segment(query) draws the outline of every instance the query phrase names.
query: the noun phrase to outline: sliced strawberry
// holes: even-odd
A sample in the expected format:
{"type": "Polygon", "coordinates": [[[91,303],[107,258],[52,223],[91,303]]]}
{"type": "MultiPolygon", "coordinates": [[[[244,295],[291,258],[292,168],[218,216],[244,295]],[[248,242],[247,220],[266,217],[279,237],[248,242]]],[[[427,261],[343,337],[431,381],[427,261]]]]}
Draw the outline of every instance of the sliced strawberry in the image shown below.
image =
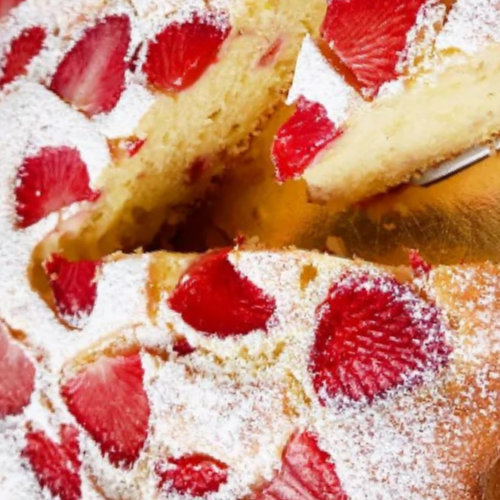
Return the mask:
{"type": "Polygon", "coordinates": [[[100,266],[100,262],[82,260],[84,261],[71,262],[59,255],[54,255],[45,264],[45,268],[52,290],[57,310],[62,320],[74,328],[83,328],[87,320],[93,309],[97,294],[97,274],[100,266]]]}
{"type": "Polygon", "coordinates": [[[27,157],[18,171],[15,187],[16,208],[19,228],[25,228],[31,226],[53,212],[68,206],[75,202],[87,200],[94,201],[98,195],[90,187],[90,180],[87,168],[78,151],[68,147],[45,147],[35,156],[27,157]]]}
{"type": "Polygon", "coordinates": [[[193,85],[217,59],[218,54],[223,43],[229,35],[231,28],[228,21],[224,15],[220,14],[216,16],[207,16],[203,17],[196,15],[188,21],[171,23],[160,33],[156,37],[149,45],[143,70],[147,77],[150,84],[162,90],[169,92],[179,92],[193,85]]]}
{"type": "Polygon", "coordinates": [[[300,177],[303,173],[313,162],[319,153],[343,133],[328,118],[326,109],[320,104],[301,97],[298,101],[296,109],[293,115],[280,129],[275,138],[272,149],[272,156],[276,170],[277,179],[281,182],[300,177]]]}
{"type": "Polygon", "coordinates": [[[414,250],[410,250],[409,255],[410,264],[412,268],[415,275],[421,277],[426,276],[432,271],[432,266],[427,262],[423,259],[418,250],[412,249],[414,250]]]}
{"type": "Polygon", "coordinates": [[[190,495],[196,497],[202,497],[210,493],[214,493],[218,491],[222,485],[226,483],[228,478],[228,469],[227,465],[209,456],[201,454],[191,454],[176,459],[171,458],[166,461],[156,464],[155,470],[160,479],[159,486],[165,493],[174,492],[183,495],[190,495]]]}
{"type": "Polygon", "coordinates": [[[78,431],[74,427],[67,425],[62,425],[60,431],[60,443],[53,442],[43,431],[29,432],[26,437],[26,445],[22,453],[29,462],[42,488],[48,489],[53,496],[63,500],[78,500],[82,499],[81,490],[81,480],[79,474],[81,463],[79,457],[78,431]]]}
{"type": "Polygon", "coordinates": [[[319,447],[316,437],[308,432],[296,432],[289,440],[283,454],[281,470],[272,481],[253,496],[250,500],[349,500],[343,490],[336,472],[336,468],[328,454],[319,447]]]}
{"type": "Polygon", "coordinates": [[[229,250],[208,253],[197,261],[185,274],[169,299],[169,304],[171,308],[181,314],[184,321],[192,327],[202,332],[215,335],[222,338],[234,335],[244,335],[258,329],[266,330],[268,320],[274,313],[276,306],[275,300],[267,295],[247,278],[238,273],[230,262],[228,256],[229,250]]]}
{"type": "Polygon", "coordinates": [[[35,368],[21,348],[11,338],[4,324],[0,322],[0,420],[8,416],[20,414],[25,407],[29,404],[34,388],[35,368]]]}
{"type": "Polygon", "coordinates": [[[126,58],[131,39],[131,30],[130,21],[127,16],[109,16],[100,21],[93,27],[86,30],[83,36],[61,62],[53,78],[50,88],[62,98],[90,116],[111,111],[119,100],[125,85],[125,74],[127,67],[126,58]]]}
{"type": "Polygon", "coordinates": [[[421,382],[424,371],[438,369],[447,363],[450,351],[445,341],[444,330],[437,309],[414,294],[408,285],[399,284],[393,277],[358,274],[342,278],[331,287],[327,300],[318,309],[319,322],[315,335],[315,340],[310,357],[309,366],[315,388],[323,404],[330,398],[343,396],[357,401],[365,399],[369,401],[401,385],[411,386],[421,382]]]}
{"type": "Polygon", "coordinates": [[[414,27],[420,9],[429,0],[408,0],[404,1],[384,0],[331,0],[328,5],[327,13],[322,29],[322,36],[341,59],[352,71],[370,94],[375,94],[383,84],[392,80],[398,76],[397,69],[398,62],[407,45],[407,37],[410,30],[414,27]]]}
{"type": "Polygon", "coordinates": [[[76,419],[97,443],[113,464],[129,467],[136,461],[147,437],[150,409],[148,399],[143,386],[144,371],[139,353],[123,356],[109,357],[104,355],[87,365],[72,378],[65,382],[61,391],[69,409],[76,419]]]}
{"type": "Polygon", "coordinates": [[[46,33],[44,29],[40,27],[32,27],[24,30],[16,39],[12,41],[9,51],[2,67],[0,81],[0,87],[9,83],[16,78],[25,74],[27,67],[31,61],[41,50],[46,37],[46,33]]]}
{"type": "Polygon", "coordinates": [[[14,8],[23,2],[25,0],[0,0],[0,18],[1,18],[6,15],[14,8]]]}

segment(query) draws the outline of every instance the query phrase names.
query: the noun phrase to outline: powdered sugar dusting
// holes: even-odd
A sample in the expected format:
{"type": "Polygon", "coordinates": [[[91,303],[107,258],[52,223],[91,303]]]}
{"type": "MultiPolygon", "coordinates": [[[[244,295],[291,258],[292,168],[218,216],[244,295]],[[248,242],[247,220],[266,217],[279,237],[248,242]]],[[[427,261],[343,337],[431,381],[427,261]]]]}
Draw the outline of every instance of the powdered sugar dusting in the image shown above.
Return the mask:
{"type": "MultiPolygon", "coordinates": [[[[91,28],[109,16],[127,16],[131,24],[131,42],[126,56],[128,60],[132,57],[145,36],[144,29],[144,21],[137,17],[129,4],[118,0],[104,3],[100,0],[79,0],[63,6],[53,0],[27,0],[22,3],[13,16],[8,16],[4,29],[0,31],[0,57],[9,50],[12,40],[28,27],[40,26],[45,29],[47,36],[42,51],[29,63],[26,76],[21,76],[17,81],[34,81],[49,86],[53,75],[63,58],[82,37],[86,30],[91,28]]],[[[135,81],[140,79],[129,70],[126,76],[126,85],[119,103],[111,113],[97,116],[93,118],[100,131],[111,138],[131,135],[138,125],[140,120],[149,109],[155,98],[144,86],[135,81]]],[[[16,83],[5,86],[7,91],[16,83]]]]}
{"type": "Polygon", "coordinates": [[[131,2],[138,14],[142,17],[158,18],[159,19],[163,18],[170,14],[177,12],[186,12],[204,8],[206,4],[201,0],[170,0],[166,1],[158,0],[131,0],[131,2]]]}
{"type": "Polygon", "coordinates": [[[0,183],[4,188],[0,193],[0,227],[3,237],[0,242],[0,278],[4,284],[0,291],[0,316],[12,327],[24,332],[33,343],[47,349],[57,361],[66,350],[71,350],[72,336],[56,319],[54,314],[31,288],[28,278],[31,253],[37,244],[56,227],[59,218],[64,219],[72,215],[80,203],[64,209],[61,214],[54,213],[38,223],[24,230],[16,229],[15,222],[14,183],[17,172],[25,157],[37,153],[43,146],[68,146],[76,148],[80,153],[88,168],[91,179],[95,180],[110,160],[105,141],[94,129],[87,119],[61,102],[58,98],[37,84],[23,83],[18,90],[11,93],[0,103],[0,129],[12,131],[0,138],[0,148],[3,153],[0,158],[0,183]]]}
{"type": "Polygon", "coordinates": [[[153,104],[155,99],[154,95],[142,85],[132,83],[127,86],[115,108],[109,113],[96,116],[94,120],[99,130],[105,135],[110,138],[126,137],[132,135],[141,119],[153,104]]]}
{"type": "MultiPolygon", "coordinates": [[[[414,405],[408,400],[400,405],[392,401],[390,405],[382,404],[346,415],[344,420],[337,422],[321,413],[316,413],[317,425],[325,450],[329,452],[336,464],[338,474],[345,490],[350,498],[355,500],[367,498],[383,499],[400,498],[409,498],[421,500],[429,498],[447,498],[450,480],[443,474],[436,473],[435,468],[445,464],[441,463],[436,449],[437,433],[437,419],[432,405],[414,405]]],[[[446,467],[448,473],[452,472],[446,467]]]]}
{"type": "MultiPolygon", "coordinates": [[[[154,448],[154,455],[160,458],[171,456],[176,457],[196,452],[206,454],[229,465],[229,482],[222,486],[218,493],[210,495],[210,499],[219,500],[242,498],[250,493],[250,487],[256,484],[263,478],[270,479],[274,471],[279,465],[281,451],[289,435],[293,430],[290,420],[283,413],[283,388],[279,378],[271,372],[256,374],[242,372],[225,375],[207,360],[194,360],[188,365],[168,363],[157,370],[157,379],[152,382],[149,392],[156,424],[154,437],[151,444],[154,448]]],[[[174,494],[171,498],[185,498],[174,494]]]]}
{"type": "MultiPolygon", "coordinates": [[[[495,300],[500,294],[500,281],[494,267],[482,274],[475,270],[438,270],[429,284],[419,282],[443,310],[441,321],[453,350],[450,365],[437,373],[429,371],[418,388],[401,386],[370,404],[364,402],[322,406],[312,384],[307,364],[316,326],[319,305],[323,303],[331,287],[340,277],[361,275],[382,276],[387,272],[370,265],[297,251],[286,253],[233,251],[229,257],[236,270],[277,301],[277,311],[268,332],[256,332],[228,342],[192,331],[189,340],[197,342],[198,350],[185,357],[171,353],[171,334],[181,334],[181,319],[170,318],[174,323],[168,331],[162,322],[151,324],[147,307],[148,256],[120,257],[106,263],[99,277],[97,301],[88,325],[80,334],[83,340],[74,344],[84,349],[99,339],[137,341],[168,353],[166,357],[144,352],[145,386],[151,406],[149,437],[136,465],[130,470],[117,468],[101,457],[99,447],[83,430],[80,437],[86,500],[95,496],[92,481],[110,498],[164,498],[158,490],[154,467],[159,460],[194,453],[204,453],[229,465],[229,480],[209,500],[236,500],[250,493],[252,488],[271,479],[280,466],[282,450],[295,429],[307,429],[318,435],[320,446],[331,455],[344,490],[351,500],[403,498],[413,500],[456,498],[449,493],[468,491],[465,472],[473,458],[462,446],[468,447],[477,432],[496,433],[489,423],[500,411],[495,395],[499,388],[500,341],[492,326],[499,323],[495,300]],[[448,327],[448,321],[454,323],[457,316],[463,319],[456,331],[448,327]],[[478,339],[478,349],[470,349],[470,338],[478,339]],[[309,269],[310,280],[304,281],[304,268],[309,269]],[[444,274],[450,285],[438,284],[444,274]],[[470,288],[475,286],[482,293],[473,295],[470,288]]],[[[423,288],[408,289],[398,300],[407,300],[416,321],[426,321],[428,305],[414,296],[423,288]]],[[[72,423],[72,417],[60,402],[56,404],[56,419],[40,420],[37,425],[54,435],[60,421],[72,423]]],[[[51,399],[58,401],[56,365],[40,377],[37,387],[46,386],[51,399]]],[[[184,269],[191,262],[186,257],[171,255],[172,268],[184,269]]],[[[3,436],[3,450],[16,451],[11,434],[3,436]]],[[[73,348],[60,358],[59,367],[74,356],[73,348]]],[[[52,338],[46,349],[56,353],[58,340],[52,338]]],[[[9,466],[13,474],[21,474],[21,462],[9,466]]],[[[471,449],[496,453],[479,443],[471,449]]],[[[193,500],[172,492],[168,498],[193,500]]],[[[31,480],[26,486],[36,492],[36,483],[31,480]]],[[[30,409],[23,418],[36,418],[30,409]]],[[[165,308],[167,293],[161,297],[165,308]]]]}
{"type": "Polygon", "coordinates": [[[14,176],[25,157],[34,155],[45,146],[66,146],[78,149],[82,159],[87,166],[91,181],[95,183],[103,169],[110,163],[109,151],[105,139],[95,129],[91,122],[81,114],[71,109],[56,96],[40,85],[26,82],[20,85],[0,102],[0,125],[2,129],[12,131],[2,138],[2,149],[4,153],[2,160],[2,175],[6,176],[4,186],[10,186],[14,176]]]}
{"type": "Polygon", "coordinates": [[[346,82],[342,76],[331,67],[313,40],[308,35],[303,43],[297,62],[295,78],[287,100],[288,105],[294,103],[301,95],[311,102],[318,102],[326,108],[329,118],[335,125],[340,126],[347,120],[348,114],[358,105],[362,103],[362,99],[354,89],[346,82]]]}
{"type": "Polygon", "coordinates": [[[399,73],[413,75],[423,71],[430,71],[435,68],[432,60],[434,43],[444,23],[447,11],[445,6],[438,0],[431,0],[423,5],[420,10],[414,27],[410,31],[407,36],[407,47],[401,58],[397,68],[399,73]]]}
{"type": "Polygon", "coordinates": [[[497,0],[458,0],[449,15],[447,23],[437,40],[437,48],[440,50],[457,49],[469,54],[473,53],[486,45],[490,43],[500,43],[500,7],[497,0]]]}
{"type": "MultiPolygon", "coordinates": [[[[29,349],[24,344],[22,347],[30,358],[36,369],[35,388],[29,404],[21,415],[8,417],[0,423],[0,483],[2,495],[7,499],[15,498],[21,500],[52,500],[52,496],[48,490],[42,490],[27,460],[21,454],[26,445],[26,436],[27,429],[44,432],[48,438],[57,443],[60,442],[59,431],[62,424],[74,424],[73,418],[66,408],[59,393],[59,376],[48,368],[34,346],[29,349]]],[[[97,499],[95,490],[89,486],[84,488],[85,496],[81,497],[87,500],[93,500],[97,499]]],[[[87,477],[82,477],[82,481],[88,485],[87,477]]]]}

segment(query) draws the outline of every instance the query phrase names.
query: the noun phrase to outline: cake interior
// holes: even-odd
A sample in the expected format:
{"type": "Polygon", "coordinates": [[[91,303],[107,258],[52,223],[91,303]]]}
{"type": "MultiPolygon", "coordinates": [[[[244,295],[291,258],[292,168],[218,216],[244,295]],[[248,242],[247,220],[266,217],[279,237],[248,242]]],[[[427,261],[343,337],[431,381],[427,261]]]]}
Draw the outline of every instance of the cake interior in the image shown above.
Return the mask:
{"type": "Polygon", "coordinates": [[[325,9],[322,1],[315,0],[306,10],[300,0],[289,0],[277,3],[266,0],[245,1],[245,12],[238,16],[230,36],[223,47],[217,64],[212,66],[194,86],[174,96],[166,94],[160,95],[153,106],[140,123],[135,135],[147,139],[139,154],[129,158],[123,158],[104,172],[101,182],[105,186],[105,194],[77,232],[70,227],[60,229],[63,236],[59,242],[59,250],[76,258],[96,258],[116,250],[131,250],[150,241],[163,224],[176,226],[210,187],[212,179],[220,173],[224,164],[220,159],[233,156],[246,149],[251,139],[249,132],[257,133],[268,116],[283,100],[292,77],[292,71],[304,34],[317,31],[325,9]]]}

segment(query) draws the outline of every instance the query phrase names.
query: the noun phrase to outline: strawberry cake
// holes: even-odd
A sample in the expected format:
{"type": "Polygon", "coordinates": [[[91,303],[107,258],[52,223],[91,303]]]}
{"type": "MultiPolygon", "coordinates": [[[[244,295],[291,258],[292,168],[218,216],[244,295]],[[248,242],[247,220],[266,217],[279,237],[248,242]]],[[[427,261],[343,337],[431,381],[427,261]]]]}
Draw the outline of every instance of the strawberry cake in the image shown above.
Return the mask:
{"type": "Polygon", "coordinates": [[[272,150],[279,181],[302,176],[307,182],[313,199],[348,204],[387,190],[481,143],[488,143],[500,130],[500,71],[498,54],[500,39],[500,9],[496,0],[413,0],[402,2],[387,0],[330,0],[319,38],[309,37],[303,43],[288,103],[295,103],[295,112],[277,134],[272,150]]]}
{"type": "MultiPolygon", "coordinates": [[[[67,4],[54,0],[0,0],[0,389],[0,500],[495,500],[491,473],[500,455],[500,293],[500,269],[492,264],[433,268],[412,252],[409,268],[389,268],[297,250],[268,251],[241,244],[203,254],[147,253],[101,255],[147,242],[166,217],[173,225],[192,200],[202,195],[218,168],[217,156],[239,150],[258,125],[258,121],[280,100],[301,35],[324,15],[322,2],[243,0],[110,0],[75,0],[67,4]]],[[[411,8],[424,29],[413,36],[420,41],[435,37],[426,20],[445,13],[438,3],[409,2],[397,11],[406,27],[411,8]]],[[[298,110],[317,109],[313,124],[328,132],[319,103],[307,95],[299,100],[298,110]]],[[[381,99],[383,82],[369,81],[352,99],[381,99]]],[[[303,50],[326,52],[308,38],[303,50]]],[[[407,53],[417,65],[425,51],[407,53]]],[[[296,114],[291,127],[304,123],[296,114]]]]}
{"type": "Polygon", "coordinates": [[[58,235],[50,244],[62,246],[69,253],[100,256],[116,249],[133,248],[148,241],[165,221],[174,225],[204,192],[221,169],[220,155],[232,155],[245,148],[261,122],[281,100],[289,86],[297,53],[306,31],[317,30],[325,9],[323,0],[308,2],[306,9],[301,1],[271,2],[264,0],[76,0],[63,4],[58,0],[0,0],[0,138],[2,183],[13,187],[8,196],[16,202],[12,222],[20,231],[32,228],[55,211],[65,208],[58,235]]]}
{"type": "Polygon", "coordinates": [[[413,253],[412,268],[391,269],[302,251],[275,252],[238,248],[213,251],[202,256],[162,253],[126,256],[119,254],[100,261],[72,262],[53,254],[44,264],[49,286],[36,292],[24,278],[9,290],[0,290],[0,490],[5,500],[95,500],[99,499],[322,500],[406,499],[481,500],[490,469],[500,454],[500,374],[500,340],[496,326],[500,320],[500,271],[494,264],[432,268],[413,253]],[[9,294],[17,296],[16,311],[5,306],[9,294]]]}

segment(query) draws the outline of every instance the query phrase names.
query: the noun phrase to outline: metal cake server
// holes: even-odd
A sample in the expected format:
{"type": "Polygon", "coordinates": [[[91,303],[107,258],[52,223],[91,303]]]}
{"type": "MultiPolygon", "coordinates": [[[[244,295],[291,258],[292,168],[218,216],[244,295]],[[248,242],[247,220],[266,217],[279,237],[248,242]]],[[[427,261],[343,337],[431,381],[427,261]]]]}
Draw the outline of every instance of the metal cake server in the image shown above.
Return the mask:
{"type": "Polygon", "coordinates": [[[492,155],[495,150],[500,152],[500,139],[489,145],[478,146],[470,149],[457,157],[454,158],[443,163],[437,167],[429,170],[419,177],[411,181],[411,184],[419,186],[426,186],[443,179],[468,167],[492,155]]]}

